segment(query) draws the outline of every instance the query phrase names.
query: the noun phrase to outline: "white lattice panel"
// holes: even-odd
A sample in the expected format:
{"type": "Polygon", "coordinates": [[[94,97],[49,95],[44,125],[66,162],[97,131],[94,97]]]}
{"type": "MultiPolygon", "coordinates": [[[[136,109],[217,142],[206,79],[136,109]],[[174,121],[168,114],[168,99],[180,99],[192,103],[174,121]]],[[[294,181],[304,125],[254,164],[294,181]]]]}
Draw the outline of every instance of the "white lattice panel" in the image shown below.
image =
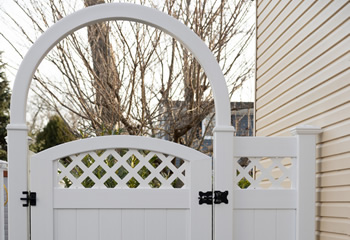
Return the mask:
{"type": "Polygon", "coordinates": [[[188,162],[170,155],[166,155],[161,153],[135,149],[105,149],[107,150],[92,151],[69,156],[56,161],[58,173],[57,187],[66,188],[141,188],[145,189],[150,188],[160,188],[164,189],[175,188],[186,188],[186,169],[189,164],[188,162]]]}
{"type": "Polygon", "coordinates": [[[294,188],[294,179],[295,163],[294,158],[286,157],[275,157],[271,158],[265,157],[243,157],[239,158],[234,158],[234,170],[236,173],[234,177],[234,185],[235,189],[289,189],[294,188]]]}

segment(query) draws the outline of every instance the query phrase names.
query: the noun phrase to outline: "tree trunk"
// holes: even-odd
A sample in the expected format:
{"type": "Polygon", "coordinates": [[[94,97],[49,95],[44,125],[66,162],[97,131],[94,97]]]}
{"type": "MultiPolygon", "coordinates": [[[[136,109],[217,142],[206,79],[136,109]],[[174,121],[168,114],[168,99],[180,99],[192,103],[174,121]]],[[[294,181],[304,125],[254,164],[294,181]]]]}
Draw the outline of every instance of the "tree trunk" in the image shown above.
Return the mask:
{"type": "MultiPolygon", "coordinates": [[[[121,84],[115,63],[115,55],[109,38],[110,28],[107,21],[88,26],[88,41],[91,49],[94,72],[94,82],[96,111],[98,115],[98,119],[100,131],[104,131],[106,128],[110,130],[117,126],[120,121],[120,114],[121,114],[119,93],[121,84]]],[[[84,0],[85,7],[88,7],[93,5],[105,3],[105,0],[84,0]]]]}

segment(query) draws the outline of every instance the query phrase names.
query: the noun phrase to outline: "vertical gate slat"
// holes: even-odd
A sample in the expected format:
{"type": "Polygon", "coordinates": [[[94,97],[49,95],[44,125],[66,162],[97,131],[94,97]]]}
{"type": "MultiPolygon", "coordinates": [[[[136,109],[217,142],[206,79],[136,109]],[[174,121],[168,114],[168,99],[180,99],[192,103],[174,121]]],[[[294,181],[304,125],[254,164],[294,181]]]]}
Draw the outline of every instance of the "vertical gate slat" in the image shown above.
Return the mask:
{"type": "Polygon", "coordinates": [[[291,240],[295,240],[295,235],[296,227],[295,217],[296,213],[295,210],[279,210],[278,212],[277,210],[276,221],[277,225],[276,230],[276,239],[291,240]]]}
{"type": "Polygon", "coordinates": [[[166,238],[166,233],[167,227],[166,223],[167,223],[166,219],[167,217],[166,210],[160,209],[161,210],[156,210],[152,209],[154,210],[145,210],[145,240],[165,240],[166,238]]]}
{"type": "Polygon", "coordinates": [[[189,213],[185,210],[167,210],[167,240],[177,240],[182,239],[180,240],[185,240],[189,239],[189,231],[188,227],[190,224],[186,221],[189,219],[187,215],[189,213]]]}
{"type": "Polygon", "coordinates": [[[125,240],[144,240],[145,230],[145,221],[144,223],[145,216],[145,212],[144,210],[134,209],[123,209],[122,212],[122,239],[125,240]]]}
{"type": "Polygon", "coordinates": [[[54,227],[55,235],[55,240],[76,240],[77,232],[76,233],[77,227],[77,210],[71,209],[63,209],[59,210],[55,210],[54,214],[55,216],[55,221],[57,224],[56,223],[54,227]]]}
{"type": "Polygon", "coordinates": [[[99,217],[100,221],[100,240],[122,240],[121,229],[122,223],[122,219],[121,210],[117,209],[100,209],[99,217]]]}
{"type": "Polygon", "coordinates": [[[234,240],[244,239],[245,240],[254,240],[254,231],[251,230],[254,229],[254,210],[233,210],[233,217],[234,215],[233,224],[233,232],[234,240]]]}
{"type": "Polygon", "coordinates": [[[261,239],[272,240],[277,240],[276,237],[276,210],[254,210],[255,219],[254,224],[255,240],[261,239]]]}
{"type": "Polygon", "coordinates": [[[77,240],[95,240],[99,239],[99,213],[97,209],[82,209],[77,211],[77,240]]]}

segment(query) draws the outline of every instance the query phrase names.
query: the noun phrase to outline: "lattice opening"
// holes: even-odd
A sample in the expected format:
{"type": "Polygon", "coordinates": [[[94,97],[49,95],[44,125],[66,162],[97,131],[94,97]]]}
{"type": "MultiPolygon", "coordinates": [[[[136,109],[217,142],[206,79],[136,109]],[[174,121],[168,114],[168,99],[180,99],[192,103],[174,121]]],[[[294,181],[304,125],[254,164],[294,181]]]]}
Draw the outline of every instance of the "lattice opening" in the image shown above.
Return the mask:
{"type": "Polygon", "coordinates": [[[127,182],[127,186],[130,188],[136,188],[141,184],[133,177],[127,182]]]}
{"type": "Polygon", "coordinates": [[[90,177],[86,177],[81,183],[85,188],[92,188],[95,184],[95,183],[90,177]]]}
{"type": "Polygon", "coordinates": [[[166,188],[183,188],[186,184],[186,171],[188,162],[178,158],[160,153],[152,152],[147,150],[125,149],[106,149],[76,154],[57,160],[57,186],[64,188],[166,188]]]}
{"type": "Polygon", "coordinates": [[[170,184],[174,187],[172,188],[182,188],[184,186],[184,182],[181,181],[181,179],[177,178],[170,184]]]}
{"type": "Polygon", "coordinates": [[[290,178],[288,177],[286,177],[281,183],[281,187],[285,189],[289,189],[292,188],[292,182],[290,178]]]}
{"type": "Polygon", "coordinates": [[[135,168],[139,163],[140,162],[138,158],[134,155],[132,155],[127,161],[127,163],[132,167],[130,168],[135,168]]]}
{"type": "Polygon", "coordinates": [[[149,186],[151,186],[151,188],[160,188],[162,184],[157,178],[153,178],[149,183],[149,186]]]}
{"type": "Polygon", "coordinates": [[[143,157],[147,156],[150,152],[151,151],[145,150],[137,150],[143,157]]]}
{"type": "Polygon", "coordinates": [[[277,180],[281,178],[283,175],[283,173],[280,168],[276,166],[276,167],[273,168],[271,172],[272,177],[277,180]]]}
{"type": "Polygon", "coordinates": [[[283,165],[284,166],[287,168],[291,167],[292,163],[292,158],[288,157],[286,157],[282,159],[281,162],[283,165]]]}
{"type": "Polygon", "coordinates": [[[128,174],[129,172],[122,166],[119,168],[118,168],[116,172],[115,172],[118,176],[120,179],[124,179],[128,174]]]}
{"type": "Polygon", "coordinates": [[[294,171],[293,159],[289,157],[255,157],[251,158],[245,157],[235,158],[234,164],[236,173],[235,176],[235,187],[239,189],[255,188],[268,189],[276,189],[285,188],[289,189],[293,187],[292,175],[292,171],[294,171]]]}
{"type": "Polygon", "coordinates": [[[110,168],[112,168],[118,161],[113,155],[109,155],[104,161],[106,165],[110,168]]]}
{"type": "Polygon", "coordinates": [[[271,187],[272,185],[272,183],[269,179],[265,178],[261,180],[259,184],[260,188],[265,189],[267,189],[271,187]]]}
{"type": "Polygon", "coordinates": [[[241,179],[239,179],[236,183],[237,185],[240,189],[245,189],[249,188],[254,177],[255,170],[250,159],[246,157],[242,157],[237,160],[237,164],[240,166],[239,171],[237,168],[236,173],[236,177],[241,179]],[[241,174],[240,170],[245,173],[246,174],[241,174]],[[243,177],[239,175],[244,175],[247,177],[243,177]]]}
{"type": "Polygon", "coordinates": [[[262,166],[262,168],[266,169],[270,168],[273,163],[272,159],[270,158],[264,157],[259,160],[260,166],[262,166]]]}
{"type": "Polygon", "coordinates": [[[163,160],[159,159],[157,155],[154,155],[149,161],[149,163],[156,169],[160,164],[161,166],[162,161],[163,160]]]}
{"type": "Polygon", "coordinates": [[[170,168],[166,166],[160,173],[163,178],[168,179],[173,175],[173,170],[172,172],[170,168]]]}
{"type": "Polygon", "coordinates": [[[252,162],[248,159],[250,158],[244,157],[242,157],[237,161],[240,166],[244,169],[252,162]]]}
{"type": "Polygon", "coordinates": [[[63,187],[64,188],[68,188],[73,184],[71,180],[66,176],[65,175],[59,183],[59,185],[63,187]]]}
{"type": "Polygon", "coordinates": [[[67,158],[63,158],[58,161],[62,164],[62,167],[63,165],[66,169],[73,161],[70,157],[65,157],[67,158]]]}
{"type": "Polygon", "coordinates": [[[251,184],[244,176],[242,179],[241,178],[237,184],[241,189],[247,189],[251,184]]]}
{"type": "Polygon", "coordinates": [[[185,161],[179,158],[174,158],[171,162],[176,168],[180,168],[185,162],[185,161]]]}
{"type": "Polygon", "coordinates": [[[108,188],[114,188],[119,184],[111,177],[107,179],[104,183],[104,185],[108,188]]]}
{"type": "Polygon", "coordinates": [[[106,171],[99,165],[93,172],[94,175],[99,179],[101,179],[106,173],[106,171]]]}
{"type": "Polygon", "coordinates": [[[98,150],[94,152],[98,155],[96,156],[100,156],[98,157],[102,156],[105,152],[106,150],[98,150]]]}
{"type": "Polygon", "coordinates": [[[94,158],[88,154],[81,160],[84,165],[88,168],[94,164],[95,162],[94,158]]]}
{"type": "Polygon", "coordinates": [[[85,172],[77,165],[73,168],[72,168],[70,172],[72,175],[73,176],[77,179],[85,172]]]}
{"type": "Polygon", "coordinates": [[[115,149],[115,152],[119,154],[118,155],[122,157],[128,153],[129,149],[115,149]]]}
{"type": "Polygon", "coordinates": [[[138,172],[138,173],[142,179],[146,179],[151,173],[144,165],[138,172]]]}

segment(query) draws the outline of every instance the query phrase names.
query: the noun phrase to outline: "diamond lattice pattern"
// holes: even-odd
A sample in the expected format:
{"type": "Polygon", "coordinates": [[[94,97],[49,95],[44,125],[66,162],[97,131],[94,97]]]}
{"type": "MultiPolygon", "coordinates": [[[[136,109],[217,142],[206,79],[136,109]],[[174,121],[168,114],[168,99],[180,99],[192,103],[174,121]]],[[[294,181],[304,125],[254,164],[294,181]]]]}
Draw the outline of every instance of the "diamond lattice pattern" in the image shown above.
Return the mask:
{"type": "Polygon", "coordinates": [[[234,163],[235,171],[236,173],[234,179],[235,183],[234,185],[236,189],[289,189],[294,188],[294,180],[293,176],[295,165],[293,162],[295,163],[294,158],[286,157],[276,157],[272,158],[268,157],[242,157],[240,158],[235,158],[234,163]]]}
{"type": "Polygon", "coordinates": [[[57,187],[64,188],[155,188],[186,188],[186,169],[189,164],[188,162],[176,157],[156,152],[133,149],[106,149],[108,150],[93,151],[69,156],[56,161],[58,172],[57,187]]]}

